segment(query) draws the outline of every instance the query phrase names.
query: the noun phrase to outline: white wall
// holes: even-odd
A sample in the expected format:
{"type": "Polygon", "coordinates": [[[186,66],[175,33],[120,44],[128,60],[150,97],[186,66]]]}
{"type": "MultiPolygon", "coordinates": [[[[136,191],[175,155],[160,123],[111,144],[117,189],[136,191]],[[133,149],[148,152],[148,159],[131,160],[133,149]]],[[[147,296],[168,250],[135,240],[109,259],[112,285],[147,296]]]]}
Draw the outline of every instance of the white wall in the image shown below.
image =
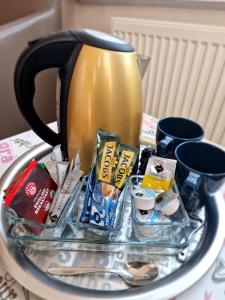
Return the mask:
{"type": "MultiPolygon", "coordinates": [[[[211,3],[211,8],[206,9],[203,4],[202,8],[187,7],[183,8],[158,6],[154,5],[145,7],[143,6],[129,6],[107,5],[85,5],[79,4],[74,0],[62,0],[62,5],[63,11],[62,16],[63,24],[63,28],[89,28],[107,32],[110,32],[110,21],[111,17],[128,17],[150,19],[169,21],[173,21],[189,23],[225,26],[225,0],[222,4],[222,8],[213,9],[213,0],[211,3]]],[[[223,133],[223,137],[210,139],[225,146],[225,137],[223,133]]],[[[213,124],[208,124],[205,127],[213,126],[213,130],[217,130],[213,124]]],[[[174,0],[168,0],[174,3],[177,2],[174,0]]],[[[207,131],[205,136],[208,136],[207,131]]]]}
{"type": "Polygon", "coordinates": [[[128,17],[132,17],[165,20],[208,24],[221,25],[225,26],[225,10],[220,9],[216,10],[212,9],[208,10],[204,8],[200,9],[163,7],[151,6],[143,7],[145,6],[129,6],[107,5],[83,5],[78,3],[74,0],[62,0],[62,4],[63,12],[62,16],[63,20],[63,28],[70,28],[81,27],[90,28],[107,32],[110,32],[110,18],[113,16],[128,17]]]}

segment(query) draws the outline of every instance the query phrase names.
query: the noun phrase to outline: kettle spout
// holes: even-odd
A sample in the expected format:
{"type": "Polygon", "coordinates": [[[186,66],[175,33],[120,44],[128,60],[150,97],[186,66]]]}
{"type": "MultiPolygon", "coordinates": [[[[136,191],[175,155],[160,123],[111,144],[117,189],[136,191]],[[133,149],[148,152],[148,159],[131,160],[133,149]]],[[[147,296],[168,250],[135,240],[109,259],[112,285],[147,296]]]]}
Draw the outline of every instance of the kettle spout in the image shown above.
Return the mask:
{"type": "Polygon", "coordinates": [[[148,67],[150,61],[150,57],[138,54],[137,55],[137,59],[141,75],[142,78],[142,80],[144,76],[148,67]]]}

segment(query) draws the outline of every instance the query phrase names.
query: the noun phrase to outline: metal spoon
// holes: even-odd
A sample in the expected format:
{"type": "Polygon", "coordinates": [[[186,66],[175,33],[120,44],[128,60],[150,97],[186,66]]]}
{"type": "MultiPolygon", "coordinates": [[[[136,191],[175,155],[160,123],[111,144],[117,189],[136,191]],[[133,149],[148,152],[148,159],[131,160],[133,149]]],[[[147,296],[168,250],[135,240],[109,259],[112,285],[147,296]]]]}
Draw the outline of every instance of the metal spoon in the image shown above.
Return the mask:
{"type": "Polygon", "coordinates": [[[48,273],[59,276],[67,276],[84,274],[91,273],[104,272],[115,273],[119,275],[128,285],[135,286],[145,285],[149,283],[153,280],[158,276],[158,267],[154,263],[150,262],[144,262],[134,261],[126,264],[123,269],[104,268],[92,267],[65,267],[61,266],[57,267],[52,267],[48,269],[48,273]]]}

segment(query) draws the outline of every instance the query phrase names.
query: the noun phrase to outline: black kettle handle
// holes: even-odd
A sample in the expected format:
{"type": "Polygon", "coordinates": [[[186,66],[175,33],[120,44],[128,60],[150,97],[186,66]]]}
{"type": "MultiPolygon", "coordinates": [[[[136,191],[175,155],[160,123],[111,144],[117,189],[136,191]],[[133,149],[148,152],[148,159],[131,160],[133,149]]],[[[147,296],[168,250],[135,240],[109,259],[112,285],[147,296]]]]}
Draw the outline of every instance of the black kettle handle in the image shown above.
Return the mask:
{"type": "Polygon", "coordinates": [[[60,144],[60,136],[53,131],[45,124],[43,122],[37,114],[34,108],[33,101],[35,90],[35,82],[34,84],[35,76],[41,71],[50,68],[61,68],[65,65],[77,43],[76,38],[72,35],[70,31],[64,31],[29,43],[28,46],[21,55],[17,63],[14,76],[14,86],[17,103],[22,114],[35,133],[41,137],[45,141],[53,146],[60,144]]]}

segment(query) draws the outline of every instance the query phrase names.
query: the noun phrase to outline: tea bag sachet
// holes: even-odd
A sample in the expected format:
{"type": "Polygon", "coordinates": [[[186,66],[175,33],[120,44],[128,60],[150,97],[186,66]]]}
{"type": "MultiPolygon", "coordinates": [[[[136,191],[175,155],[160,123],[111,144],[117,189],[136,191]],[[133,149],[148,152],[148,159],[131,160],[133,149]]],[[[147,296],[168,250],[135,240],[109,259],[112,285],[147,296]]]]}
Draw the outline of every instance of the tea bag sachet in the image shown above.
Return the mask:
{"type": "MultiPolygon", "coordinates": [[[[4,204],[12,209],[18,216],[27,220],[41,224],[45,223],[53,197],[57,188],[56,184],[48,172],[44,164],[37,161],[33,159],[19,177],[16,182],[12,185],[6,190],[6,194],[4,198],[4,204]]],[[[41,234],[41,228],[37,226],[30,226],[29,229],[33,232],[37,234],[41,234]]]]}

